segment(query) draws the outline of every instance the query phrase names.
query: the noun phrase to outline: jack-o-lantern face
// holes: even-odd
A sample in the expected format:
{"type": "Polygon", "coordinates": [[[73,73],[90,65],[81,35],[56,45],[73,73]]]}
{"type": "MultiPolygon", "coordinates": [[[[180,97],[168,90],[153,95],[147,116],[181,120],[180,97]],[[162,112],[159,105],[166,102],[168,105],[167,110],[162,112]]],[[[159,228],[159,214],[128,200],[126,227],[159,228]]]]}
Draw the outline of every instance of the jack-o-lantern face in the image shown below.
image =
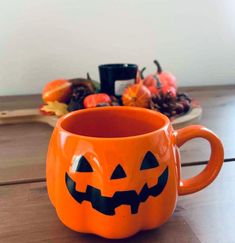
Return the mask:
{"type": "MultiPolygon", "coordinates": [[[[104,196],[102,195],[102,191],[98,188],[88,185],[85,192],[83,192],[76,190],[76,181],[72,179],[66,171],[65,178],[65,182],[68,190],[75,201],[81,204],[84,200],[90,202],[93,208],[103,214],[108,215],[114,215],[116,208],[122,205],[129,205],[131,209],[131,214],[135,214],[138,213],[139,205],[144,202],[150,197],[156,197],[161,194],[165,187],[167,183],[168,179],[168,165],[157,179],[156,177],[156,184],[150,187],[148,186],[147,181],[143,186],[138,194],[135,190],[131,190],[121,191],[117,190],[112,197],[104,196]]],[[[92,167],[88,160],[85,156],[80,155],[74,157],[71,168],[73,173],[97,173],[92,167]]],[[[144,170],[150,170],[159,166],[159,162],[152,152],[148,151],[144,156],[143,160],[139,162],[140,166],[139,168],[140,172],[144,170]]],[[[110,175],[110,180],[121,180],[129,176],[128,175],[125,171],[126,170],[119,163],[110,175]]]]}

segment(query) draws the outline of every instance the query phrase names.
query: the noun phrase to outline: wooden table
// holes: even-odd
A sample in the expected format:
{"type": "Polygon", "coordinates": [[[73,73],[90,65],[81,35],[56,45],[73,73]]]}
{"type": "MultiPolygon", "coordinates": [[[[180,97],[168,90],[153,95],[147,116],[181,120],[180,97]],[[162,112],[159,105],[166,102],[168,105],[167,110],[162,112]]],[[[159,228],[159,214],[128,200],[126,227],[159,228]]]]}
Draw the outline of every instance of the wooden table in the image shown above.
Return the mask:
{"type": "MultiPolygon", "coordinates": [[[[47,195],[45,183],[45,162],[47,146],[52,129],[44,124],[30,123],[26,124],[0,126],[0,220],[0,242],[95,242],[111,242],[96,236],[80,234],[72,231],[63,226],[58,219],[53,208],[50,203],[47,195]]],[[[235,242],[235,162],[235,151],[234,146],[235,124],[235,86],[223,86],[225,87],[187,88],[188,93],[202,104],[204,110],[201,122],[220,136],[225,146],[225,159],[231,163],[225,163],[219,176],[214,183],[202,191],[188,196],[180,197],[175,211],[171,219],[164,225],[158,229],[147,232],[142,232],[129,239],[128,242],[224,242],[235,242]]],[[[204,165],[196,165],[205,163],[209,155],[208,145],[196,139],[183,146],[181,150],[183,163],[183,176],[188,177],[195,174],[202,169],[204,165]]],[[[26,96],[22,97],[0,97],[0,110],[37,107],[40,103],[40,96],[26,96]]]]}

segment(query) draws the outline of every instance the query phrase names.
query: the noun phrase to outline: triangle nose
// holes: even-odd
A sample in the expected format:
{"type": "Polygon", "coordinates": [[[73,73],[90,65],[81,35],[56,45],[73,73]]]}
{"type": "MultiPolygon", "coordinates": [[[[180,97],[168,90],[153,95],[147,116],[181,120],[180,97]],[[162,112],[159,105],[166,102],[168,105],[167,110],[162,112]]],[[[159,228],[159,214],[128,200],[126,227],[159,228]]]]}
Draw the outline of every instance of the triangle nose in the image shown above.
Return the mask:
{"type": "Polygon", "coordinates": [[[125,178],[126,176],[126,174],[123,168],[120,164],[118,164],[112,174],[111,179],[116,179],[125,178]]]}

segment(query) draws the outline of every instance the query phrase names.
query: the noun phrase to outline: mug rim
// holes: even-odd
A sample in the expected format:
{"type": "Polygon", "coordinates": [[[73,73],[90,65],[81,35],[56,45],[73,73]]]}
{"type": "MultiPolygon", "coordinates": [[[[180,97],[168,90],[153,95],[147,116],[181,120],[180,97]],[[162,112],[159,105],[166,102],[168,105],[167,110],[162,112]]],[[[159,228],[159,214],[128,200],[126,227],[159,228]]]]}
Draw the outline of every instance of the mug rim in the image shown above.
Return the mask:
{"type": "Polygon", "coordinates": [[[83,139],[96,140],[105,141],[103,140],[110,141],[118,141],[131,139],[135,139],[144,138],[155,134],[159,132],[159,131],[166,130],[170,123],[170,121],[168,117],[159,112],[155,111],[145,108],[136,107],[128,106],[111,106],[107,107],[100,107],[83,109],[74,111],[67,114],[58,119],[55,128],[57,128],[61,131],[70,135],[73,136],[83,139]],[[90,136],[82,135],[68,131],[62,125],[63,121],[69,118],[78,114],[85,113],[89,113],[93,111],[91,110],[96,110],[97,112],[98,108],[100,111],[111,110],[123,110],[128,112],[128,111],[132,110],[141,111],[153,115],[160,117],[164,122],[164,123],[161,127],[150,132],[143,133],[143,134],[127,136],[117,137],[102,137],[90,136]]]}

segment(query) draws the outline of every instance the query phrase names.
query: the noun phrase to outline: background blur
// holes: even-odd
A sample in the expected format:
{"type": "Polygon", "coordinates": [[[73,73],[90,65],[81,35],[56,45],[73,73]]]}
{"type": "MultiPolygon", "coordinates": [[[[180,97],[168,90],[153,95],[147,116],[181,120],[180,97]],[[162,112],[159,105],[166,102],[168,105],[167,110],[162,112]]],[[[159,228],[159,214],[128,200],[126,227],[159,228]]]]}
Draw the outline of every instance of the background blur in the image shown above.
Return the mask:
{"type": "Polygon", "coordinates": [[[7,95],[40,93],[45,83],[56,78],[64,78],[85,77],[87,70],[95,80],[99,80],[97,65],[105,63],[122,62],[138,63],[140,67],[147,66],[147,73],[155,70],[152,60],[156,58],[160,61],[164,69],[170,71],[178,78],[180,86],[188,86],[228,84],[235,83],[235,0],[180,0],[176,1],[166,0],[89,0],[85,1],[79,0],[0,0],[0,95],[7,95]]]}

